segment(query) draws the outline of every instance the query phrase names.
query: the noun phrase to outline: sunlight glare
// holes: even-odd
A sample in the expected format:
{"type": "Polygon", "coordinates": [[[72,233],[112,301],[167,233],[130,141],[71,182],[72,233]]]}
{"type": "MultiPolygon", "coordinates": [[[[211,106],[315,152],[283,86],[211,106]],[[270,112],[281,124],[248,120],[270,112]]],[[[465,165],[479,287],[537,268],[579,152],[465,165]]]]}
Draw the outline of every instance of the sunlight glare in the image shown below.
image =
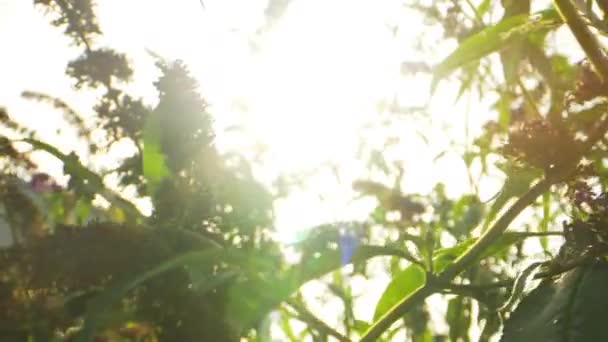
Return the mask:
{"type": "Polygon", "coordinates": [[[254,68],[247,91],[249,105],[252,110],[250,127],[276,155],[277,170],[294,170],[337,158],[352,151],[358,140],[358,133],[361,126],[374,112],[379,101],[389,94],[399,70],[399,62],[391,52],[392,44],[389,32],[370,5],[346,3],[339,1],[307,1],[293,3],[262,43],[262,49],[254,58],[254,68]]]}

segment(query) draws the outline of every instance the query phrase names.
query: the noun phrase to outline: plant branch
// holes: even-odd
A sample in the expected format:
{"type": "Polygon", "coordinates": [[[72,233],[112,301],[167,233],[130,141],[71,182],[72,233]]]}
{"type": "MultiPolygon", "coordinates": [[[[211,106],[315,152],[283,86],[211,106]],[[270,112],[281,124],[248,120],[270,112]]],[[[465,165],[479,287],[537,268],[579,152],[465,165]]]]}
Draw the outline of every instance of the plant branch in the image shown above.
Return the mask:
{"type": "Polygon", "coordinates": [[[360,342],[372,342],[377,340],[394,322],[403,317],[403,314],[409,310],[414,306],[422,302],[429,296],[438,291],[437,289],[427,284],[411,293],[408,297],[405,298],[391,309],[388,311],[374,323],[362,337],[360,342]]]}
{"type": "MultiPolygon", "coordinates": [[[[604,137],[608,128],[608,118],[604,117],[598,126],[589,134],[587,139],[581,146],[579,153],[563,164],[559,165],[551,174],[547,174],[545,178],[537,183],[522,196],[495,222],[493,226],[484,233],[475,244],[443,271],[436,279],[440,282],[448,282],[479,258],[484,251],[506,230],[511,222],[526,208],[533,203],[543,193],[549,190],[551,186],[564,180],[574,172],[580,160],[595,144],[604,137]]],[[[608,62],[605,57],[604,52],[595,37],[588,28],[572,3],[568,0],[554,0],[555,5],[566,22],[603,81],[608,79],[608,62]]],[[[377,340],[383,332],[413,306],[421,302],[439,288],[427,284],[413,292],[398,303],[375,323],[370,328],[362,338],[360,342],[371,342],[377,340]]]]}
{"type": "Polygon", "coordinates": [[[295,318],[305,323],[311,327],[327,335],[335,337],[338,341],[345,342],[350,342],[350,339],[337,331],[318,318],[313,314],[306,308],[300,304],[292,300],[288,300],[287,303],[297,314],[295,318]]]}
{"type": "MultiPolygon", "coordinates": [[[[566,263],[561,264],[557,263],[548,264],[548,269],[534,275],[533,279],[538,280],[553,277],[569,271],[579,266],[586,264],[606,251],[606,248],[600,249],[590,249],[566,263]]],[[[485,284],[466,284],[444,283],[438,281],[437,285],[443,289],[448,290],[455,294],[462,295],[466,295],[475,298],[482,292],[503,287],[511,287],[514,282],[513,278],[485,284]]]]}
{"type": "Polygon", "coordinates": [[[522,211],[530,205],[543,193],[548,190],[552,184],[551,180],[547,179],[543,179],[533,186],[521,197],[495,222],[493,226],[482,235],[471,248],[457,259],[440,274],[441,280],[450,280],[466,268],[473,262],[478,259],[485,250],[505,231],[508,226],[519,214],[522,211]]]}
{"type": "MultiPolygon", "coordinates": [[[[537,183],[521,197],[478,239],[474,245],[444,270],[437,278],[438,283],[448,282],[465,269],[473,262],[477,260],[486,249],[507,229],[509,224],[527,207],[533,203],[541,194],[550,189],[551,185],[561,182],[574,172],[581,158],[599,141],[604,137],[608,128],[608,117],[605,116],[592,132],[588,136],[587,140],[581,145],[580,153],[567,162],[559,166],[556,171],[537,183]]],[[[396,305],[373,325],[362,338],[360,342],[369,342],[374,341],[397,319],[413,306],[432,294],[436,288],[427,285],[415,291],[396,305]]]]}
{"type": "Polygon", "coordinates": [[[604,82],[608,81],[608,62],[604,50],[594,35],[589,29],[573,3],[569,0],[552,0],[555,6],[575,37],[598,74],[601,80],[604,82]]]}

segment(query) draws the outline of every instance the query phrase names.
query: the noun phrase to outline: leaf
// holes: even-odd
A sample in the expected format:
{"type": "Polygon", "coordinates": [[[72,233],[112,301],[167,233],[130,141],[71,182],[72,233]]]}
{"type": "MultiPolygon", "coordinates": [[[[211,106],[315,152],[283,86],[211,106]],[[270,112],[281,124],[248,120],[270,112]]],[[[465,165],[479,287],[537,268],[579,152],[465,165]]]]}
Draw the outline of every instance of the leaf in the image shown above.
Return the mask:
{"type": "Polygon", "coordinates": [[[469,234],[481,221],[485,207],[484,206],[476,195],[464,195],[455,203],[452,211],[452,215],[454,223],[453,227],[449,230],[451,234],[457,238],[460,238],[469,234]]]}
{"type": "Polygon", "coordinates": [[[500,98],[497,104],[497,106],[499,117],[498,121],[502,129],[506,132],[510,126],[511,118],[511,103],[512,99],[510,94],[507,92],[501,92],[500,98]]]}
{"type": "Polygon", "coordinates": [[[390,172],[389,166],[384,158],[382,151],[377,150],[373,150],[370,155],[369,160],[367,164],[368,168],[372,169],[375,167],[377,168],[385,174],[389,174],[390,172]]]}
{"type": "Polygon", "coordinates": [[[499,194],[490,208],[484,226],[484,230],[486,230],[494,220],[500,211],[509,200],[519,197],[528,191],[533,181],[541,176],[542,172],[536,169],[523,169],[519,168],[513,169],[509,168],[507,171],[507,178],[499,194]]]}
{"type": "Polygon", "coordinates": [[[52,155],[63,162],[65,173],[80,180],[85,191],[92,194],[98,194],[102,196],[111,203],[122,209],[129,214],[131,218],[138,219],[144,218],[139,211],[133,204],[111,190],[106,188],[101,177],[81,164],[78,158],[74,153],[67,155],[58,150],[57,148],[41,141],[34,139],[27,138],[22,140],[37,149],[42,150],[52,155]]]}
{"type": "Polygon", "coordinates": [[[490,8],[491,0],[483,0],[481,4],[477,7],[476,12],[476,17],[479,17],[477,18],[482,19],[485,14],[486,13],[487,13],[490,8]]]}
{"type": "Polygon", "coordinates": [[[537,13],[531,16],[524,14],[507,18],[499,22],[493,26],[488,27],[465,40],[459,45],[457,49],[442,61],[434,70],[431,90],[434,91],[439,81],[447,76],[457,69],[482,58],[501,49],[512,42],[528,35],[534,32],[548,27],[552,27],[561,22],[559,15],[555,9],[549,9],[537,13]]]}
{"type": "Polygon", "coordinates": [[[515,304],[519,302],[524,295],[525,294],[525,290],[528,284],[534,277],[538,272],[539,268],[543,263],[539,262],[535,262],[530,265],[520,272],[516,278],[509,297],[506,301],[498,310],[500,312],[505,313],[510,311],[515,304]]]}
{"type": "Polygon", "coordinates": [[[403,299],[424,285],[426,281],[426,273],[419,265],[411,265],[395,275],[387,286],[378,302],[377,302],[373,320],[376,321],[403,299]]]}
{"type": "Polygon", "coordinates": [[[162,152],[161,141],[161,131],[162,133],[161,120],[162,116],[159,112],[155,111],[150,114],[147,120],[144,128],[143,137],[144,142],[143,151],[143,173],[149,188],[149,195],[153,196],[163,180],[171,175],[171,173],[166,163],[166,155],[162,152]]]}
{"type": "Polygon", "coordinates": [[[470,299],[464,296],[458,296],[449,300],[446,315],[446,321],[449,327],[449,333],[450,341],[469,341],[468,333],[471,323],[471,312],[470,299]]]}
{"type": "MultiPolygon", "coordinates": [[[[434,254],[434,268],[437,272],[441,272],[449,265],[455,261],[458,257],[464,253],[476,242],[478,238],[470,238],[452,247],[437,250],[434,254]]],[[[496,255],[512,245],[530,236],[526,233],[510,232],[503,233],[489,248],[488,247],[478,259],[478,261],[488,257],[496,255]]]]}
{"type": "Polygon", "coordinates": [[[523,299],[511,316],[505,323],[503,335],[500,342],[540,341],[549,342],[577,342],[608,341],[608,329],[606,329],[606,318],[608,314],[608,265],[599,262],[591,265],[580,266],[553,279],[542,282],[539,286],[523,299]]]}
{"type": "MultiPolygon", "coordinates": [[[[120,282],[104,291],[101,295],[92,300],[87,307],[87,311],[85,315],[83,328],[78,338],[78,341],[85,342],[93,341],[97,327],[98,327],[101,319],[110,308],[114,304],[118,301],[130,290],[150,279],[155,277],[169,270],[186,265],[190,265],[195,264],[200,266],[204,264],[214,265],[226,255],[226,250],[218,248],[210,248],[203,251],[190,252],[169,260],[149,270],[130,279],[120,282]]],[[[203,290],[199,289],[201,293],[211,290],[233,278],[235,274],[231,272],[225,272],[207,280],[206,286],[203,290]]]]}
{"type": "Polygon", "coordinates": [[[463,68],[464,70],[464,75],[463,80],[459,83],[461,84],[455,98],[454,103],[457,103],[466,92],[471,89],[472,85],[474,84],[476,80],[479,81],[480,74],[478,70],[480,63],[478,62],[476,63],[471,63],[467,65],[463,68]]]}
{"type": "Polygon", "coordinates": [[[354,319],[353,326],[354,330],[360,334],[362,334],[366,332],[369,329],[370,325],[368,322],[361,320],[354,319]]]}
{"type": "MultiPolygon", "coordinates": [[[[227,316],[232,320],[232,324],[239,330],[245,330],[255,327],[256,323],[274,308],[294,294],[299,288],[310,280],[317,279],[332,271],[342,268],[342,254],[340,250],[328,250],[311,257],[285,271],[278,272],[274,267],[266,271],[258,269],[246,275],[246,279],[243,279],[229,290],[229,298],[227,306],[227,316]]],[[[380,246],[363,245],[358,247],[350,263],[360,263],[377,256],[392,255],[399,255],[403,253],[397,249],[380,246]]]]}

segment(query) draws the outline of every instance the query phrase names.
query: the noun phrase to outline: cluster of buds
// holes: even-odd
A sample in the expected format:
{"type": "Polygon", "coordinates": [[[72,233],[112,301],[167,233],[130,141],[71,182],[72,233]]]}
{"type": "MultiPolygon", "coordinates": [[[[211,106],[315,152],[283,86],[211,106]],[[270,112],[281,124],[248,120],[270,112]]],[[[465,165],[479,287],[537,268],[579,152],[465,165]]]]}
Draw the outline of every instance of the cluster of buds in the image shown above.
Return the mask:
{"type": "Polygon", "coordinates": [[[567,130],[554,127],[548,120],[542,120],[525,121],[519,122],[510,129],[508,142],[502,149],[503,154],[514,158],[531,166],[543,169],[548,172],[567,161],[578,152],[579,144],[567,130]]]}
{"type": "Polygon", "coordinates": [[[601,81],[597,74],[593,69],[590,63],[586,60],[579,63],[579,68],[577,80],[574,91],[572,91],[566,99],[568,103],[582,103],[596,98],[596,97],[608,95],[608,86],[601,81]]]}

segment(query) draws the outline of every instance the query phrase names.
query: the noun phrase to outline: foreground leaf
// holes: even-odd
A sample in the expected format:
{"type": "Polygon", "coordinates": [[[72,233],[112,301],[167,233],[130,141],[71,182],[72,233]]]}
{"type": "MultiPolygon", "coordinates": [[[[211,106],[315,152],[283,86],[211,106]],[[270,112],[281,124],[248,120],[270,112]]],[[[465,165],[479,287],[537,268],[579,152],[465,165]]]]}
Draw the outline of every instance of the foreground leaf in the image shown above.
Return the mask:
{"type": "Polygon", "coordinates": [[[374,321],[376,321],[388,311],[396,304],[416,290],[425,285],[426,277],[426,273],[419,265],[411,265],[393,277],[376,305],[374,316],[374,321]]]}
{"type": "MultiPolygon", "coordinates": [[[[285,271],[273,269],[267,270],[256,270],[230,289],[228,308],[228,315],[236,329],[245,330],[252,328],[269,312],[296,292],[301,286],[310,281],[321,277],[332,271],[342,268],[342,252],[338,250],[328,250],[305,260],[285,271]]],[[[377,256],[402,256],[402,252],[397,249],[381,246],[367,246],[358,247],[352,258],[350,263],[360,263],[377,256]]]]}
{"type": "Polygon", "coordinates": [[[581,266],[554,279],[545,281],[523,299],[521,303],[506,322],[501,342],[533,342],[537,341],[552,342],[585,342],[608,341],[608,331],[606,327],[606,318],[608,314],[608,266],[604,262],[591,265],[581,266]]]}
{"type": "MultiPolygon", "coordinates": [[[[112,306],[120,300],[128,291],[157,276],[165,272],[175,268],[189,265],[197,265],[198,267],[209,266],[215,264],[223,258],[226,254],[225,250],[218,248],[210,248],[203,251],[190,252],[167,261],[131,279],[125,280],[106,290],[99,296],[92,300],[88,306],[84,321],[84,325],[78,340],[81,342],[88,342],[94,340],[96,330],[99,326],[102,319],[112,306]]],[[[235,277],[235,273],[231,272],[225,272],[214,276],[209,276],[203,287],[198,289],[201,293],[210,291],[235,277]]],[[[202,280],[197,279],[199,283],[202,280]]]]}

